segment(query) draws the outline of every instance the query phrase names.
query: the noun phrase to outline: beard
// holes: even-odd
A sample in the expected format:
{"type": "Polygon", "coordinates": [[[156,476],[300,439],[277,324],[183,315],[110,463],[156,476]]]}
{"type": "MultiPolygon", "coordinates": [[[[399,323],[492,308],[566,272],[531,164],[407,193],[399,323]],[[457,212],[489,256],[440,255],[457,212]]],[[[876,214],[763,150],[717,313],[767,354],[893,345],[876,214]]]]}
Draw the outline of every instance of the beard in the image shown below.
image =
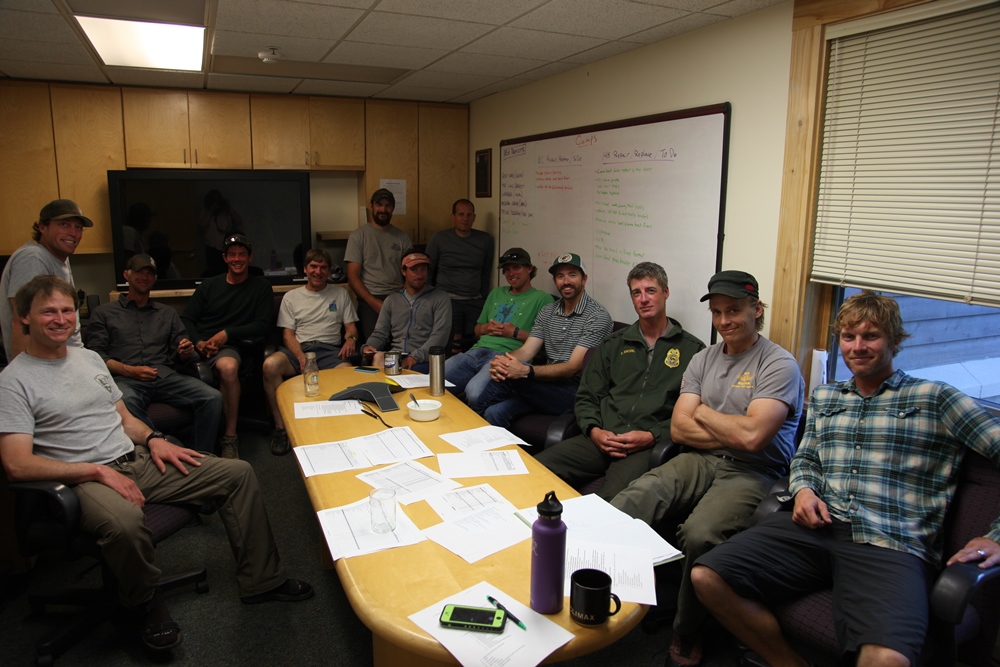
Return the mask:
{"type": "Polygon", "coordinates": [[[386,213],[378,213],[373,215],[373,219],[375,223],[383,227],[389,225],[391,221],[392,214],[386,213]]]}

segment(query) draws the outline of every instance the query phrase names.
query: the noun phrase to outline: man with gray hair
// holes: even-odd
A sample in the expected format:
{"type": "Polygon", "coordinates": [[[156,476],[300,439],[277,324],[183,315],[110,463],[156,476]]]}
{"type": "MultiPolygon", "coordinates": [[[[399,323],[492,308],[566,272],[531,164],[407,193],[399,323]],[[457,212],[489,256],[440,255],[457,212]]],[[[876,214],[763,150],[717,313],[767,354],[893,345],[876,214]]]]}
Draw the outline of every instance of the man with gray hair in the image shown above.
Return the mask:
{"type": "Polygon", "coordinates": [[[669,435],[673,407],[679,395],[683,374],[692,357],[706,346],[702,341],[682,329],[681,324],[666,315],[666,302],[669,297],[668,278],[662,266],[651,262],[641,262],[628,273],[627,282],[633,306],[639,318],[634,324],[611,334],[602,343],[584,371],[576,397],[574,412],[582,433],[538,454],[537,459],[567,483],[577,488],[603,475],[605,480],[597,495],[609,500],[647,470],[651,446],[669,435]]]}

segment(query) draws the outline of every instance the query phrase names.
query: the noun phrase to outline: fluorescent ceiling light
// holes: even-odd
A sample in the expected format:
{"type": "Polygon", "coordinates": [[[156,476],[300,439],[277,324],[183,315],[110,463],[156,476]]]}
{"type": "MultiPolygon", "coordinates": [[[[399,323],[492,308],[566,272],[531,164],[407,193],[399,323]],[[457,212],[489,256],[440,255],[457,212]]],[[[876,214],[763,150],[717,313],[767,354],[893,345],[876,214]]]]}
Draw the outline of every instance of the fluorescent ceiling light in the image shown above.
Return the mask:
{"type": "Polygon", "coordinates": [[[201,71],[202,65],[205,27],[141,22],[78,16],[77,20],[106,65],[145,68],[192,71],[201,71]]]}

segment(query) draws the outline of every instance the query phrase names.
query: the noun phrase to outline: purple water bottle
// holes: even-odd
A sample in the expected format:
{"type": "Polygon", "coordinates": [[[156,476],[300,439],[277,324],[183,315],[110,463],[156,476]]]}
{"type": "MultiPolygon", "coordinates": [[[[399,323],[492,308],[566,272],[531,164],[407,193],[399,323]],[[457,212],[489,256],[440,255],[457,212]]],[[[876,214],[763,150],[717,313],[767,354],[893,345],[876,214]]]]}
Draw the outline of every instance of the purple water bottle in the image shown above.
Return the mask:
{"type": "Polygon", "coordinates": [[[554,491],[549,491],[537,506],[538,519],[532,525],[532,550],[530,596],[530,607],[538,613],[551,614],[559,612],[563,608],[566,541],[566,525],[561,519],[562,505],[556,497],[554,491]]]}

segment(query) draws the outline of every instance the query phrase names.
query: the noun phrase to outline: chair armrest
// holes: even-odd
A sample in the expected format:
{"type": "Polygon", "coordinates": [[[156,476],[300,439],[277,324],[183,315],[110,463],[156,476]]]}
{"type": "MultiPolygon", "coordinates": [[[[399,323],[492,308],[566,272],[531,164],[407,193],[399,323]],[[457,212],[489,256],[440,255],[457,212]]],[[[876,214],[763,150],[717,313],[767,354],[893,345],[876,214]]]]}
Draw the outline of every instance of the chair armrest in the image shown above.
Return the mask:
{"type": "Polygon", "coordinates": [[[664,464],[683,451],[683,445],[676,444],[668,434],[661,440],[656,442],[653,446],[650,455],[648,468],[651,470],[664,464]]]}
{"type": "Polygon", "coordinates": [[[14,512],[15,528],[24,555],[32,555],[47,546],[63,549],[67,548],[79,530],[80,515],[78,498],[71,488],[62,483],[49,480],[41,481],[13,482],[8,485],[15,497],[15,508],[14,512]]]}
{"type": "Polygon", "coordinates": [[[944,569],[935,582],[932,588],[930,599],[932,613],[941,620],[956,625],[962,622],[968,605],[980,585],[995,578],[1000,575],[1000,565],[981,570],[977,563],[954,563],[944,569]]]}
{"type": "Polygon", "coordinates": [[[177,367],[177,371],[185,375],[199,379],[206,384],[214,387],[218,384],[211,369],[206,361],[202,360],[198,360],[182,364],[177,367]]]}
{"type": "Polygon", "coordinates": [[[546,433],[543,449],[547,449],[564,440],[578,435],[582,432],[576,421],[574,413],[570,412],[557,417],[550,423],[546,433]]]}
{"type": "Polygon", "coordinates": [[[774,482],[768,494],[761,501],[751,517],[749,526],[756,525],[768,515],[778,511],[790,511],[793,507],[793,497],[789,490],[789,476],[783,476],[774,482]]]}

